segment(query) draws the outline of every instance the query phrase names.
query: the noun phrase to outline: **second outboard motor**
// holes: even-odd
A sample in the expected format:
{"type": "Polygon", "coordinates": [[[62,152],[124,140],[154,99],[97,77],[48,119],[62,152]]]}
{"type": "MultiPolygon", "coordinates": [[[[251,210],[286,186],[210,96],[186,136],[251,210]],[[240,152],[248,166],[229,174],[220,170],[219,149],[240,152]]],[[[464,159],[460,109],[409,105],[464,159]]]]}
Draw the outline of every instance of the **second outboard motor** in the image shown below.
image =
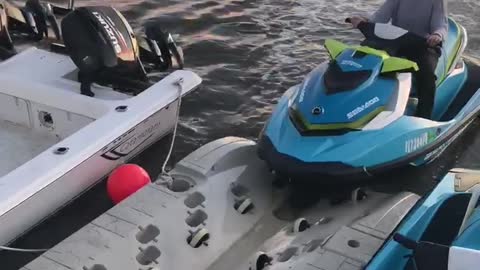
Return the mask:
{"type": "Polygon", "coordinates": [[[8,26],[8,17],[6,13],[6,8],[0,1],[0,59],[8,58],[9,57],[13,54],[14,54],[14,48],[12,40],[9,33],[8,26]]]}
{"type": "Polygon", "coordinates": [[[39,0],[27,0],[24,9],[23,7],[24,12],[32,13],[36,28],[36,32],[35,39],[39,40],[43,39],[44,34],[48,38],[48,26],[47,22],[49,23],[57,39],[60,40],[61,38],[60,30],[57,23],[51,4],[47,3],[40,2],[39,0]]]}
{"type": "Polygon", "coordinates": [[[91,84],[99,79],[106,80],[120,80],[125,77],[130,77],[135,80],[147,80],[146,72],[139,58],[139,47],[135,36],[131,28],[125,19],[118,11],[111,7],[101,6],[93,7],[80,7],[69,13],[63,20],[61,25],[64,41],[67,51],[72,59],[79,69],[79,80],[81,83],[81,93],[92,97],[94,94],[91,90],[91,84]]]}
{"type": "Polygon", "coordinates": [[[57,40],[61,40],[61,36],[52,5],[49,3],[41,2],[38,0],[27,0],[24,7],[19,7],[7,1],[2,1],[2,5],[5,7],[6,13],[9,19],[9,24],[10,30],[28,34],[33,39],[38,41],[43,39],[44,37],[48,37],[48,26],[51,25],[57,40]]]}
{"type": "Polygon", "coordinates": [[[161,70],[166,70],[170,68],[176,67],[183,70],[184,63],[184,59],[183,52],[180,47],[178,47],[170,33],[164,31],[160,28],[158,24],[150,24],[145,27],[145,33],[146,37],[143,38],[148,46],[147,48],[142,46],[140,51],[142,60],[150,63],[154,65],[156,69],[161,70]]]}

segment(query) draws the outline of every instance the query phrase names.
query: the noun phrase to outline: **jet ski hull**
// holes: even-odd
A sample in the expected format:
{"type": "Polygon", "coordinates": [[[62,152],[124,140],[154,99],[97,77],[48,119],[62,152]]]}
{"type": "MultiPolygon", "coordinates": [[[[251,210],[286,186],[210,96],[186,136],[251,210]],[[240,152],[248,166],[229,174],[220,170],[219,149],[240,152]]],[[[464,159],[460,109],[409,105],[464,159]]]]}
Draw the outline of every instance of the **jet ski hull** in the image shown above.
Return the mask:
{"type": "Polygon", "coordinates": [[[397,76],[398,93],[397,104],[382,113],[387,116],[378,116],[363,128],[355,129],[326,131],[322,130],[305,132],[299,129],[297,120],[292,117],[292,100],[296,99],[304,86],[300,85],[290,88],[279,101],[270,119],[266,124],[259,137],[258,154],[274,171],[289,178],[309,178],[318,179],[318,176],[332,176],[351,180],[369,177],[397,168],[409,165],[420,166],[433,161],[466,130],[478,114],[480,109],[480,68],[471,62],[460,60],[437,89],[436,101],[432,119],[425,119],[411,116],[412,107],[409,103],[413,99],[409,84],[402,85],[406,79],[397,76]],[[388,120],[390,116],[398,113],[397,118],[388,120]]]}
{"type": "Polygon", "coordinates": [[[416,243],[427,242],[435,246],[435,250],[444,249],[443,254],[436,254],[430,249],[430,254],[418,252],[412,257],[413,252],[402,245],[390,236],[365,269],[374,270],[386,269],[390,270],[401,269],[407,269],[408,265],[412,265],[414,260],[419,269],[476,269],[480,255],[480,240],[478,234],[480,215],[478,200],[480,193],[480,176],[478,171],[459,169],[452,169],[433,190],[416,204],[406,216],[392,235],[398,233],[416,243]],[[465,254],[473,254],[474,260],[469,260],[465,254]],[[459,262],[458,257],[464,258],[459,262]],[[431,260],[434,255],[436,260],[431,260]]]}
{"type": "MultiPolygon", "coordinates": [[[[259,142],[258,151],[260,157],[265,160],[270,168],[281,175],[287,175],[293,178],[297,177],[303,179],[321,175],[347,179],[351,180],[368,178],[394,169],[406,166],[420,166],[432,162],[442,154],[450,144],[454,142],[470,125],[478,115],[480,108],[476,108],[468,117],[457,123],[448,124],[444,125],[447,131],[435,138],[435,140],[420,150],[411,153],[399,154],[397,158],[382,163],[365,165],[354,165],[340,161],[304,161],[297,157],[283,153],[276,149],[272,141],[268,136],[262,135],[259,142]]],[[[416,148],[416,142],[407,139],[405,143],[405,148],[416,148]]],[[[371,154],[367,152],[364,156],[365,160],[369,158],[371,154]]],[[[387,143],[384,148],[388,148],[387,143]]],[[[411,151],[407,149],[405,152],[411,151]]]]}

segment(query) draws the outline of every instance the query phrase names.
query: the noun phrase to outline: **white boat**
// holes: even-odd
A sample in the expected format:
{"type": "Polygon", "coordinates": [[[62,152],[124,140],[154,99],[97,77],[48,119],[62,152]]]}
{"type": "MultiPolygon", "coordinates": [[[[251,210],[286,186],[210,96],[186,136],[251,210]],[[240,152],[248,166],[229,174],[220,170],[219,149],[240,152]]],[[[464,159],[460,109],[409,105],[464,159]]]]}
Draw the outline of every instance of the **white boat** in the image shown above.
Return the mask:
{"type": "Polygon", "coordinates": [[[27,231],[103,178],[115,167],[127,161],[170,132],[174,127],[177,115],[179,90],[184,95],[188,94],[201,83],[201,79],[193,72],[182,70],[175,71],[136,96],[116,91],[110,88],[94,84],[91,89],[97,94],[93,98],[80,94],[80,84],[74,77],[77,68],[69,56],[35,48],[30,48],[0,64],[0,146],[1,152],[0,175],[0,245],[5,245],[27,231]]]}

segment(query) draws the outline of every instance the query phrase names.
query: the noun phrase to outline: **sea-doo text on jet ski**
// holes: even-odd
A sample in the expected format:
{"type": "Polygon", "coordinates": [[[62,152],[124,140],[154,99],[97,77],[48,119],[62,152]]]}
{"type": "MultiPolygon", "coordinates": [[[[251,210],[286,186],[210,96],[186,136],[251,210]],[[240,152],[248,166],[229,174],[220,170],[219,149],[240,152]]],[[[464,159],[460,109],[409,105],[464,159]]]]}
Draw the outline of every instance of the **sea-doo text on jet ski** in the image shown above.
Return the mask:
{"type": "Polygon", "coordinates": [[[462,59],[462,54],[467,44],[467,34],[465,29],[449,18],[449,30],[436,71],[437,87],[432,119],[425,119],[412,116],[410,112],[415,111],[416,91],[412,73],[418,69],[416,63],[400,58],[392,57],[398,49],[407,46],[425,48],[427,44],[424,38],[389,24],[362,23],[359,28],[366,38],[363,46],[349,46],[335,40],[326,40],[325,45],[331,59],[312,71],[301,84],[290,88],[282,97],[260,136],[259,154],[276,173],[285,175],[291,178],[295,176],[330,175],[351,179],[374,174],[408,164],[418,166],[432,161],[442,153],[448,145],[460,135],[480,111],[480,68],[462,59]]]}

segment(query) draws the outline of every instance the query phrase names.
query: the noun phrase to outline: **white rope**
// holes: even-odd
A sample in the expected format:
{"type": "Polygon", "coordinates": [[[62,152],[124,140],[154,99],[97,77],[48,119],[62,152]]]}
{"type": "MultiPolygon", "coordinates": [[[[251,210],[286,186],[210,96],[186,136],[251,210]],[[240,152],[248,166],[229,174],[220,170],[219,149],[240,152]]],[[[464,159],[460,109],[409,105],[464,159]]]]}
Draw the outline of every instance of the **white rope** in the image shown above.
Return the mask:
{"type": "Polygon", "coordinates": [[[44,252],[48,250],[49,249],[29,249],[15,248],[4,246],[0,246],[0,250],[12,251],[19,252],[29,252],[27,253],[36,252],[44,252]]]}
{"type": "Polygon", "coordinates": [[[174,128],[171,142],[169,151],[168,152],[167,156],[162,166],[161,172],[161,176],[165,177],[166,178],[164,182],[168,184],[170,184],[173,180],[172,178],[166,170],[166,167],[173,151],[173,149],[175,141],[177,129],[180,115],[181,102],[182,96],[182,90],[183,78],[181,78],[173,84],[179,87],[178,88],[178,93],[177,100],[178,100],[176,116],[174,124],[174,128]]]}

